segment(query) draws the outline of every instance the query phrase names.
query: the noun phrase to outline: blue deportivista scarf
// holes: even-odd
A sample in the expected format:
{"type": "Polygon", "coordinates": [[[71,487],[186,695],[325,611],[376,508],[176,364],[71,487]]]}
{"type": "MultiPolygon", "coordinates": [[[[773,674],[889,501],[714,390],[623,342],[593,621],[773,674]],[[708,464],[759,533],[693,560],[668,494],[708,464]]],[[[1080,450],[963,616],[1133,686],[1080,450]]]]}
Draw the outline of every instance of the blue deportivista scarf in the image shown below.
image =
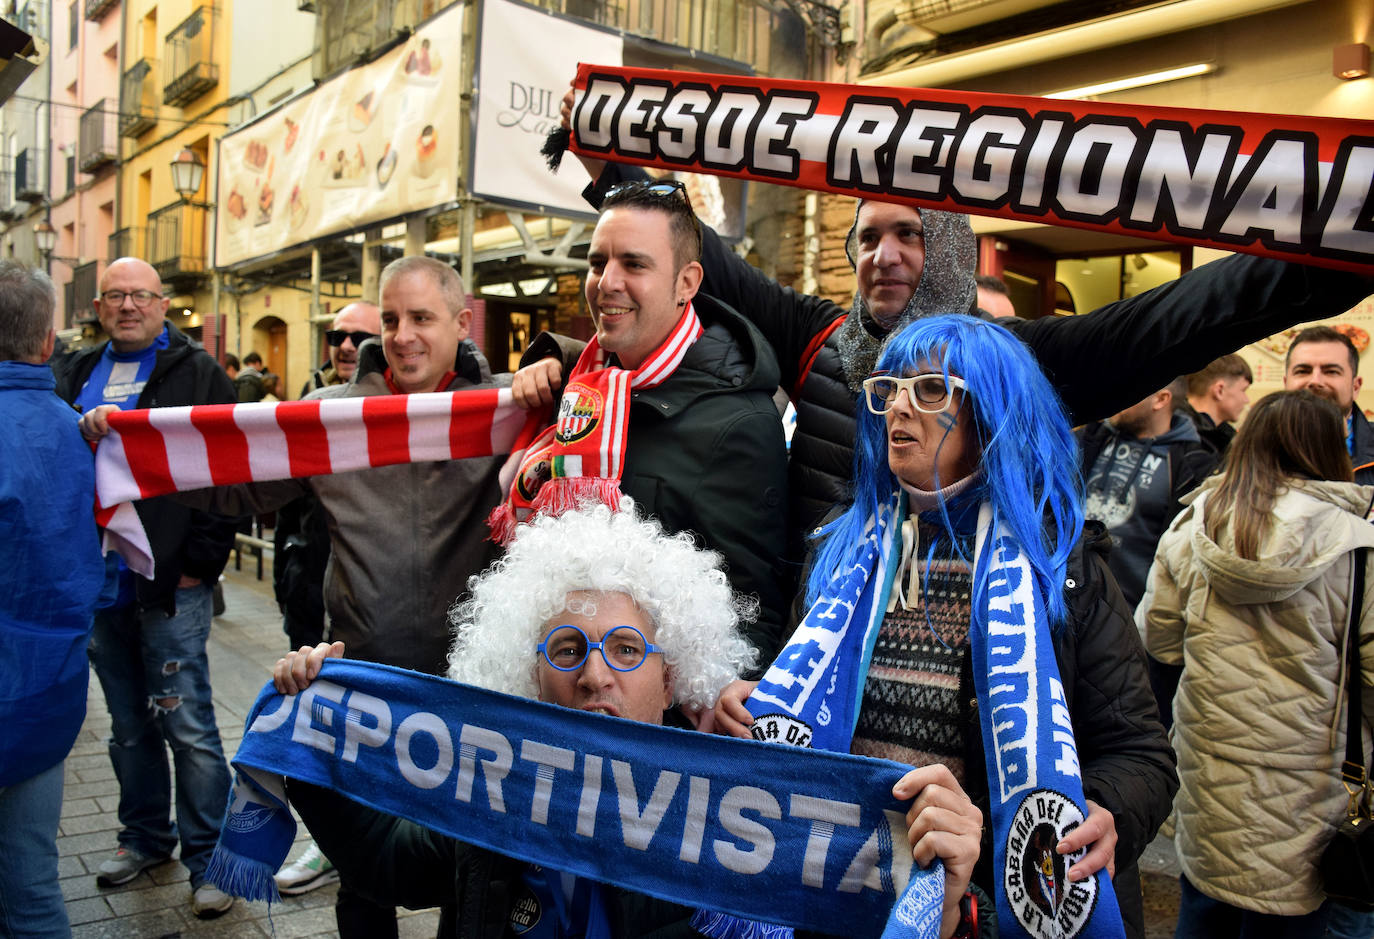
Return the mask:
{"type": "Polygon", "coordinates": [[[314,684],[297,696],[282,696],[268,685],[253,706],[234,764],[237,772],[229,809],[206,876],[228,893],[252,899],[275,899],[273,876],[291,847],[296,829],[286,802],[283,775],[335,790],[366,806],[416,822],[450,837],[523,861],[689,906],[759,921],[853,936],[877,936],[913,868],[905,836],[907,803],[894,800],[890,789],[908,768],[889,761],[784,747],[627,721],[522,699],[388,666],[329,659],[314,684]]]}
{"type": "MultiPolygon", "coordinates": [[[[973,583],[984,585],[984,594],[971,599],[986,612],[970,624],[971,653],[989,781],[999,935],[1050,939],[1118,937],[1125,933],[1107,872],[1070,885],[1065,871],[1087,851],[1061,856],[1054,851],[1059,840],[1087,817],[1076,747],[1042,597],[1037,594],[1029,563],[1017,542],[1003,526],[993,533],[991,505],[984,503],[979,512],[973,583]]],[[[823,596],[817,600],[746,703],[755,720],[753,733],[761,739],[847,752],[858,719],[864,684],[900,555],[900,519],[906,515],[906,496],[899,491],[869,524],[865,536],[823,596]]],[[[931,899],[936,929],[943,899],[943,874],[937,862],[931,899]]],[[[911,883],[923,881],[918,870],[911,883]]]]}

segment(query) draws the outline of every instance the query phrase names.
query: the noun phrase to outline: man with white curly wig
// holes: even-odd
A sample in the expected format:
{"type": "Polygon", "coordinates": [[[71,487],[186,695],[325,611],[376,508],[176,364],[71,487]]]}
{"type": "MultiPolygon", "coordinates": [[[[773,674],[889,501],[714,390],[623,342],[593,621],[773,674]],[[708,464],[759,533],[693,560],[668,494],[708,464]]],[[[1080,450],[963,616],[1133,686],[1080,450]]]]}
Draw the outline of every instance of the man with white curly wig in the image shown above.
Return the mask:
{"type": "MultiPolygon", "coordinates": [[[[755,604],[736,598],[720,568],[720,555],[696,549],[689,534],[666,535],[657,520],[639,521],[628,498],[616,513],[599,504],[522,526],[505,556],[470,583],[471,599],[452,608],[457,637],[450,656],[450,679],[568,707],[659,725],[670,705],[709,715],[721,689],[755,663],[756,651],[740,636],[739,625],[753,616],[755,604]]],[[[534,866],[448,838],[415,823],[363,807],[330,790],[290,780],[289,797],[325,853],[374,902],[412,907],[444,906],[439,936],[498,936],[528,913],[532,899],[559,886],[534,866]]],[[[601,885],[596,919],[615,937],[697,934],[687,926],[692,909],[609,885],[601,885]]],[[[343,656],[342,643],[322,643],[279,659],[273,674],[277,690],[289,694],[304,690],[317,675],[325,658],[343,656]]]]}
{"type": "Polygon", "coordinates": [[[651,723],[662,721],[651,713],[675,704],[692,713],[712,708],[721,688],[754,664],[756,653],[739,634],[739,624],[752,620],[758,604],[735,597],[720,566],[720,555],[697,549],[690,534],[666,535],[657,520],[639,521],[630,498],[617,513],[599,505],[554,518],[542,517],[523,528],[505,556],[470,583],[471,599],[454,606],[450,614],[457,635],[448,659],[451,680],[584,710],[594,710],[651,723]],[[632,671],[617,671],[600,656],[590,656],[579,670],[560,671],[535,646],[565,624],[578,627],[594,642],[615,627],[632,626],[661,651],[632,671]],[[529,648],[530,657],[511,655],[512,648],[529,648]]]}

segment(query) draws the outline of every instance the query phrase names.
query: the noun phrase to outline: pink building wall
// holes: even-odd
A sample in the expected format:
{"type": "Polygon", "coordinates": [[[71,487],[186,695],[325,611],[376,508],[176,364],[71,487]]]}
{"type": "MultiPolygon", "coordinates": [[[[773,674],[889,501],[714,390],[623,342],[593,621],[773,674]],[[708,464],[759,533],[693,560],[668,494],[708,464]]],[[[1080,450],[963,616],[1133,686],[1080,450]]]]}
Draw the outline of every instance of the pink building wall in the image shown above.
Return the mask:
{"type": "MultiPolygon", "coordinates": [[[[117,165],[113,162],[88,173],[80,170],[80,131],[82,114],[104,99],[110,112],[118,110],[120,75],[121,4],[115,3],[95,21],[85,19],[86,0],[54,0],[52,11],[51,88],[51,132],[49,189],[51,206],[50,221],[59,234],[50,271],[58,290],[58,326],[63,325],[67,292],[76,266],[95,261],[101,274],[108,260],[108,240],[114,229],[117,165]],[[73,189],[68,187],[67,154],[78,156],[73,189]],[[76,46],[70,44],[73,6],[77,17],[76,46]],[[72,261],[57,260],[58,255],[72,261]]],[[[112,128],[114,153],[118,154],[117,120],[112,117],[106,127],[112,128]]],[[[88,316],[93,312],[89,306],[77,311],[77,316],[88,316]]]]}

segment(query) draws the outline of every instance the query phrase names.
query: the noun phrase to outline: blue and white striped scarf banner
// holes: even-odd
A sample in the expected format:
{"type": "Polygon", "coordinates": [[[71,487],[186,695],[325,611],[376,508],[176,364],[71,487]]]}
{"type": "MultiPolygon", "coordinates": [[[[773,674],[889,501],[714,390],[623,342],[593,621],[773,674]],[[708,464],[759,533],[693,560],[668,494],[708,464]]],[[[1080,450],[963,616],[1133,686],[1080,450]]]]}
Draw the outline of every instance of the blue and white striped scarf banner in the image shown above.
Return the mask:
{"type": "MultiPolygon", "coordinates": [[[[974,584],[986,584],[986,594],[971,599],[985,609],[986,630],[976,617],[970,628],[971,651],[989,783],[993,833],[996,906],[1000,935],[1055,939],[1123,936],[1123,924],[1107,872],[1070,884],[1064,874],[1087,850],[1064,856],[1055,852],[1059,840],[1087,817],[1076,746],[1042,599],[1036,593],[1028,561],[1015,540],[1004,528],[993,532],[991,507],[980,507],[974,564],[974,584]]],[[[858,718],[864,684],[900,555],[900,520],[906,516],[906,496],[899,491],[869,524],[864,541],[852,550],[848,564],[813,606],[745,704],[755,719],[752,732],[762,740],[848,752],[858,718]]]]}
{"type": "MultiPolygon", "coordinates": [[[[256,701],[234,763],[237,773],[228,813],[209,871],[210,879],[231,894],[257,899],[275,898],[272,876],[290,849],[296,828],[285,802],[283,776],[333,789],[360,803],[501,854],[688,906],[755,920],[849,936],[878,936],[913,872],[904,816],[911,803],[894,800],[891,788],[910,767],[847,754],[803,750],[644,724],[547,705],[387,666],[329,659],[312,686],[296,696],[280,696],[269,684],[256,701]]],[[[916,869],[922,885],[936,879],[916,869]]]]}

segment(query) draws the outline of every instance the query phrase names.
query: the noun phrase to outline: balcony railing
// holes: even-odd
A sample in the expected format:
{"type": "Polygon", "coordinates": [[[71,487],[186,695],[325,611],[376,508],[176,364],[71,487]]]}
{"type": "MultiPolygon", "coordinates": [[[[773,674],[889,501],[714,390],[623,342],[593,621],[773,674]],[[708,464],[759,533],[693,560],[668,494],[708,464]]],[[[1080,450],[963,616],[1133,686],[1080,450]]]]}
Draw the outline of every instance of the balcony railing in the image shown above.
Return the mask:
{"type": "Polygon", "coordinates": [[[140,226],[118,229],[109,236],[107,257],[110,262],[125,257],[146,258],[147,228],[140,226]]]}
{"type": "Polygon", "coordinates": [[[92,21],[98,21],[120,1],[118,0],[85,0],[85,8],[84,13],[85,19],[92,21]]]}
{"type": "Polygon", "coordinates": [[[28,0],[19,7],[15,23],[22,29],[35,37],[48,38],[48,21],[47,12],[48,4],[42,0],[28,0]]]}
{"type": "Polygon", "coordinates": [[[149,217],[149,261],[164,281],[180,275],[204,274],[206,270],[206,232],[207,206],[177,202],[154,211],[149,217]]]}
{"type": "Polygon", "coordinates": [[[203,4],[167,36],[164,46],[164,103],[173,106],[182,106],[194,100],[213,88],[218,82],[218,67],[213,58],[213,36],[218,12],[212,4],[203,4]]]}
{"type": "Polygon", "coordinates": [[[44,198],[45,194],[44,173],[44,157],[41,150],[31,147],[20,151],[15,159],[15,184],[14,189],[16,199],[31,202],[35,202],[44,198]]]}
{"type": "Polygon", "coordinates": [[[157,71],[157,61],[145,58],[139,60],[125,72],[121,80],[119,110],[119,134],[126,137],[137,137],[156,126],[158,104],[154,77],[157,71]]]}
{"type": "Polygon", "coordinates": [[[115,162],[118,157],[117,128],[117,102],[106,97],[84,112],[80,120],[78,152],[78,165],[81,172],[91,173],[102,166],[115,162]]]}
{"type": "Polygon", "coordinates": [[[98,291],[98,261],[92,261],[74,268],[72,281],[66,285],[66,326],[70,327],[81,323],[93,321],[96,317],[93,304],[98,291]]]}

